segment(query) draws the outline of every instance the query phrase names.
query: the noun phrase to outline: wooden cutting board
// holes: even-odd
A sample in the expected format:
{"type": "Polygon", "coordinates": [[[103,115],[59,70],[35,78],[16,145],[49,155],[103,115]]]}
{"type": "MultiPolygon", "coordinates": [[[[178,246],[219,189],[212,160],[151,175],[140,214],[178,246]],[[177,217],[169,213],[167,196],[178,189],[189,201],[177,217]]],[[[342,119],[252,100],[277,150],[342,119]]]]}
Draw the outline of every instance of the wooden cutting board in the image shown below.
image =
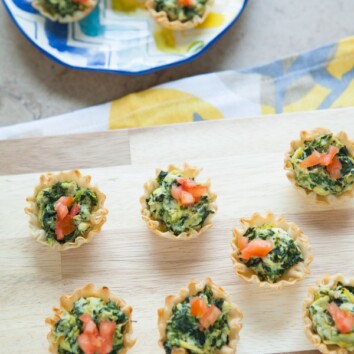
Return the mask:
{"type": "Polygon", "coordinates": [[[309,286],[325,273],[341,272],[353,277],[354,262],[353,251],[353,201],[342,205],[335,209],[311,204],[296,192],[287,180],[283,167],[283,155],[289,148],[290,141],[298,137],[300,130],[326,126],[334,131],[344,130],[354,138],[354,109],[345,109],[273,117],[198,123],[92,134],[6,141],[0,141],[0,266],[2,289],[0,296],[0,348],[7,353],[47,353],[45,317],[51,315],[53,305],[57,305],[59,297],[89,282],[108,286],[133,306],[134,333],[138,341],[131,353],[157,354],[164,352],[157,345],[158,336],[156,310],[163,305],[166,294],[174,294],[192,278],[201,279],[208,276],[227,290],[244,315],[243,326],[237,352],[241,354],[297,353],[315,353],[304,334],[301,307],[309,286]],[[26,205],[25,198],[31,194],[41,172],[82,168],[107,196],[108,220],[99,236],[90,244],[61,254],[35,242],[29,235],[28,220],[23,210],[26,205]],[[230,257],[232,228],[239,225],[239,219],[257,211],[263,213],[269,210],[285,215],[288,220],[297,223],[310,238],[315,258],[311,268],[312,274],[299,284],[274,292],[244,282],[234,274],[230,257]],[[186,162],[204,168],[199,181],[211,178],[212,188],[218,195],[218,211],[214,219],[214,227],[200,239],[188,242],[174,242],[158,238],[149,232],[140,217],[139,197],[142,193],[144,181],[154,176],[155,168],[186,162]]]}

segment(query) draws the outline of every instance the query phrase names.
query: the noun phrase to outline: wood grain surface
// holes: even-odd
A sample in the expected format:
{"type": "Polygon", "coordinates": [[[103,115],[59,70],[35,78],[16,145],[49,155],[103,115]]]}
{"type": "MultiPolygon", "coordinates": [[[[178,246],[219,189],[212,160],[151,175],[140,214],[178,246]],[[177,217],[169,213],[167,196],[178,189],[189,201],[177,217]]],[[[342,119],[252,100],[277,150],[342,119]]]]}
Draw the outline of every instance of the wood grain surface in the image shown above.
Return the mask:
{"type": "Polygon", "coordinates": [[[286,178],[283,169],[283,155],[288,150],[290,141],[297,138],[300,130],[323,126],[335,131],[344,130],[354,138],[353,110],[336,110],[275,117],[191,124],[142,129],[36,140],[30,139],[1,142],[0,167],[0,275],[2,280],[0,330],[0,351],[15,353],[46,353],[48,347],[46,336],[48,330],[43,321],[63,293],[69,293],[88,282],[108,286],[133,306],[134,333],[138,340],[131,353],[157,354],[164,352],[157,345],[158,336],[156,309],[163,306],[165,296],[176,292],[192,278],[201,279],[208,276],[226,289],[244,314],[243,327],[237,353],[243,354],[298,353],[315,353],[304,334],[300,308],[308,289],[322,274],[340,272],[353,277],[354,262],[352,241],[354,225],[353,218],[353,201],[334,208],[312,204],[297,194],[286,178]],[[26,197],[31,194],[41,172],[77,167],[88,167],[83,172],[91,175],[93,180],[107,195],[108,220],[101,233],[91,244],[60,254],[38,244],[30,238],[27,218],[23,211],[26,197]],[[246,283],[234,275],[230,255],[231,229],[239,224],[239,219],[256,211],[264,213],[269,210],[285,215],[288,220],[296,223],[309,236],[315,258],[311,268],[312,274],[299,284],[276,292],[259,288],[255,285],[246,283]],[[168,163],[180,163],[185,162],[204,168],[199,181],[211,178],[213,191],[217,192],[219,209],[214,219],[214,228],[197,240],[186,242],[172,242],[152,235],[141,220],[139,201],[143,183],[154,174],[155,167],[166,167],[168,163]],[[75,152],[75,142],[80,142],[75,152]]]}

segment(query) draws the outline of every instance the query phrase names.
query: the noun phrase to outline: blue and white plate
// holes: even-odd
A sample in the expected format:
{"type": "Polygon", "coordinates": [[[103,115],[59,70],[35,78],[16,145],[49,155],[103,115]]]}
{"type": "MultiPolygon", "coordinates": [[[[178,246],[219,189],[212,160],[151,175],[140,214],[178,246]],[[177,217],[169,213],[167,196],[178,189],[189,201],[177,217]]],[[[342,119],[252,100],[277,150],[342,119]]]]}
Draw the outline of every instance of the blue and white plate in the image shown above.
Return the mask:
{"type": "Polygon", "coordinates": [[[55,23],[41,16],[31,5],[31,0],[2,0],[17,26],[32,43],[48,56],[58,62],[73,68],[128,74],[140,74],[164,68],[189,61],[201,54],[221,36],[239,17],[246,5],[247,0],[216,0],[212,11],[205,22],[195,29],[182,32],[174,32],[163,28],[156,24],[144,7],[144,0],[100,0],[98,6],[85,18],[79,22],[68,24],[55,23]]]}

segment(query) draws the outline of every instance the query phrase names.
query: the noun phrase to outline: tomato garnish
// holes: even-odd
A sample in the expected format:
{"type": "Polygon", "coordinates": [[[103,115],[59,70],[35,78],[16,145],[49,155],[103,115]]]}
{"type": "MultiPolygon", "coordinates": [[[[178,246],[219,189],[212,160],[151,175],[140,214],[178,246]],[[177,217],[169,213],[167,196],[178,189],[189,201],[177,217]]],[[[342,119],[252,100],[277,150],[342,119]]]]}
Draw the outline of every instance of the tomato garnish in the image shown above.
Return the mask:
{"type": "Polygon", "coordinates": [[[96,336],[98,335],[98,332],[97,327],[95,323],[90,316],[91,315],[85,314],[84,314],[79,317],[79,318],[83,323],[84,324],[83,329],[84,333],[89,334],[96,336]]]}
{"type": "Polygon", "coordinates": [[[70,211],[70,216],[73,217],[77,215],[79,213],[80,209],[79,204],[75,203],[75,205],[74,203],[70,211]]]}
{"type": "Polygon", "coordinates": [[[86,354],[108,354],[112,351],[113,347],[113,339],[116,327],[116,323],[112,321],[103,321],[99,323],[99,330],[95,323],[92,319],[90,315],[86,314],[82,314],[79,318],[83,323],[83,333],[79,335],[78,342],[80,347],[84,352],[86,354]]]}
{"type": "Polygon", "coordinates": [[[193,0],[178,0],[178,5],[182,7],[186,7],[195,5],[195,1],[193,0]]]}
{"type": "Polygon", "coordinates": [[[335,156],[332,161],[327,167],[326,169],[329,174],[330,178],[337,180],[338,179],[342,177],[341,171],[342,167],[342,165],[338,157],[336,156],[335,156]]]}
{"type": "Polygon", "coordinates": [[[354,314],[350,312],[346,312],[339,308],[335,302],[333,302],[329,304],[327,308],[332,318],[335,323],[335,325],[339,332],[344,333],[348,333],[352,331],[354,327],[354,314]]]}
{"type": "Polygon", "coordinates": [[[332,161],[335,156],[339,151],[340,150],[336,147],[331,145],[327,153],[319,153],[318,151],[314,150],[312,154],[298,164],[301,168],[305,168],[312,167],[316,165],[321,165],[326,166],[330,165],[332,161]]]}
{"type": "Polygon", "coordinates": [[[248,238],[241,235],[238,235],[237,238],[237,246],[240,251],[242,251],[248,244],[248,238]]]}
{"type": "Polygon", "coordinates": [[[59,198],[54,205],[54,209],[56,210],[58,219],[62,220],[65,218],[69,211],[68,212],[68,208],[73,202],[73,197],[69,196],[70,197],[64,196],[63,196],[59,198]]]}
{"type": "Polygon", "coordinates": [[[185,206],[191,205],[195,203],[195,199],[191,193],[184,191],[181,192],[180,203],[185,206]]]}
{"type": "Polygon", "coordinates": [[[100,354],[107,354],[111,352],[113,347],[113,339],[116,328],[116,323],[112,321],[102,321],[99,325],[99,333],[103,340],[100,354]]]}
{"type": "Polygon", "coordinates": [[[205,314],[208,309],[208,305],[205,299],[200,297],[195,297],[191,299],[190,300],[190,307],[191,305],[190,311],[191,315],[199,318],[201,317],[205,314]]]}
{"type": "Polygon", "coordinates": [[[96,344],[95,346],[92,342],[93,336],[90,335],[85,333],[83,333],[78,336],[78,342],[79,346],[85,354],[95,354],[96,350],[96,344]]]}
{"type": "Polygon", "coordinates": [[[61,240],[67,235],[68,235],[74,231],[76,227],[72,218],[70,215],[68,215],[62,220],[57,220],[55,224],[55,233],[57,237],[57,240],[61,240]]]}
{"type": "Polygon", "coordinates": [[[197,185],[195,181],[191,179],[183,177],[179,177],[175,180],[181,185],[179,186],[173,186],[171,189],[171,194],[173,198],[177,200],[183,205],[191,205],[195,203],[200,201],[201,196],[205,195],[208,191],[208,187],[201,185],[197,185]]]}
{"type": "Polygon", "coordinates": [[[263,257],[267,255],[273,248],[273,244],[270,240],[254,239],[242,250],[240,257],[246,261],[247,261],[251,258],[258,257],[263,257]]]}
{"type": "Polygon", "coordinates": [[[206,329],[213,325],[219,317],[221,313],[220,309],[214,305],[211,305],[203,316],[202,316],[200,320],[200,324],[202,329],[206,329]]]}

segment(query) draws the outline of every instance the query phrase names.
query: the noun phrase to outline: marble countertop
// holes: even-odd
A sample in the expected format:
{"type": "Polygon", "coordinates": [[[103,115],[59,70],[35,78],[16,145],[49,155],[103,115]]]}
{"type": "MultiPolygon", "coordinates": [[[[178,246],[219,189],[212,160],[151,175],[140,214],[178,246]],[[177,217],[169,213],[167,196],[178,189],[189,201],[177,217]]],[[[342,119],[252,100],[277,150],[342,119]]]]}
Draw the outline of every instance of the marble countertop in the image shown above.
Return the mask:
{"type": "Polygon", "coordinates": [[[72,70],[57,64],[43,55],[26,40],[12,22],[1,2],[0,7],[0,22],[2,26],[0,33],[0,60],[2,67],[0,71],[0,126],[8,125],[53,116],[81,108],[105,102],[165,82],[202,73],[252,66],[267,62],[321,45],[353,34],[353,26],[354,0],[249,0],[249,4],[238,22],[228,31],[226,35],[204,54],[192,62],[157,72],[137,77],[72,70]]]}

